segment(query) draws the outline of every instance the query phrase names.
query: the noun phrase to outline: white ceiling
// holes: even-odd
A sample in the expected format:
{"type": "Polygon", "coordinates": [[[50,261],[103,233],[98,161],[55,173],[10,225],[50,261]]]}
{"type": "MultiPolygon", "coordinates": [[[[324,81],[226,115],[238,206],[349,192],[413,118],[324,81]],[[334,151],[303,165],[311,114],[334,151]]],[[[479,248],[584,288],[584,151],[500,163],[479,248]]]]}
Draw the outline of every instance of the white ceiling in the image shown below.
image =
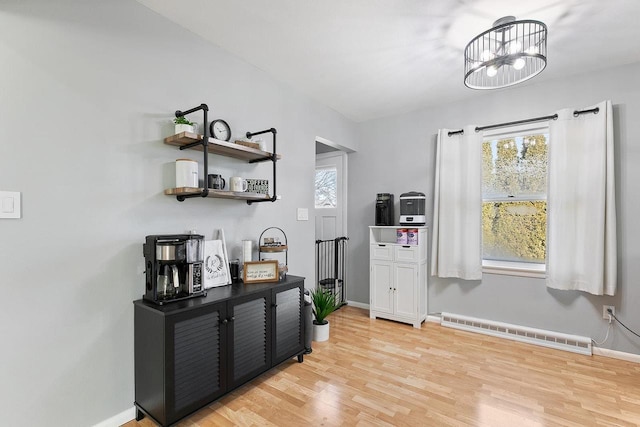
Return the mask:
{"type": "Polygon", "coordinates": [[[463,83],[463,51],[466,44],[476,35],[490,28],[495,19],[512,14],[519,19],[538,19],[546,23],[549,29],[547,69],[524,85],[553,78],[640,61],[640,0],[318,0],[137,0],[144,5],[322,103],[358,122],[479,95],[482,91],[467,89],[463,83]]]}

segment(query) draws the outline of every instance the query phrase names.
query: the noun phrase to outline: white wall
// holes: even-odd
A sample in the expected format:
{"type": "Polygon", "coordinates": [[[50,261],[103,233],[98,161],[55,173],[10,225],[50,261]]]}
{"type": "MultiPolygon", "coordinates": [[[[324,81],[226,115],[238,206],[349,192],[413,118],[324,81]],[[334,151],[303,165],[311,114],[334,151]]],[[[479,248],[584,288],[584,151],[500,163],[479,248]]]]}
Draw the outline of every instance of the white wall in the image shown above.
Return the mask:
{"type": "MultiPolygon", "coordinates": [[[[348,299],[369,304],[368,225],[374,225],[374,203],[377,192],[394,192],[396,199],[396,224],[399,216],[399,194],[412,190],[421,191],[427,194],[427,215],[429,226],[432,219],[435,146],[436,133],[439,128],[457,129],[467,124],[485,125],[552,114],[558,109],[571,107],[582,108],[610,98],[614,105],[615,142],[618,219],[618,294],[614,297],[598,297],[575,291],[560,291],[547,289],[543,280],[485,274],[482,281],[470,282],[429,278],[429,312],[435,313],[444,311],[603,339],[607,324],[602,319],[602,304],[615,305],[617,315],[628,325],[640,331],[640,311],[636,308],[640,302],[640,223],[637,219],[639,211],[640,153],[637,142],[640,135],[640,63],[536,85],[535,79],[528,85],[488,92],[471,100],[439,106],[388,119],[360,124],[360,151],[350,155],[349,226],[353,265],[350,271],[348,299]]],[[[640,355],[640,341],[616,325],[605,347],[640,355]]]]}
{"type": "MultiPolygon", "coordinates": [[[[0,190],[22,191],[22,220],[0,220],[0,288],[2,292],[0,372],[0,425],[88,426],[100,422],[133,406],[133,301],[143,293],[143,266],[142,245],[145,235],[195,229],[209,238],[215,228],[224,228],[232,257],[239,257],[241,239],[256,239],[264,228],[275,225],[286,230],[290,245],[289,273],[314,278],[314,224],[295,221],[296,207],[312,208],[316,135],[347,145],[355,143],[355,126],[331,110],[317,104],[260,71],[168,21],[133,0],[85,0],[31,1],[3,3],[0,12],[0,190]],[[182,152],[161,142],[172,130],[171,118],[175,109],[188,109],[203,103],[210,105],[210,119],[226,118],[236,135],[274,127],[278,130],[278,150],[284,158],[278,164],[278,193],[284,197],[280,202],[249,205],[239,200],[191,199],[182,203],[162,194],[164,187],[172,187],[174,159],[188,156],[203,161],[198,152],[182,152]]],[[[270,164],[252,165],[224,157],[210,156],[210,172],[270,179],[270,164]]]]}

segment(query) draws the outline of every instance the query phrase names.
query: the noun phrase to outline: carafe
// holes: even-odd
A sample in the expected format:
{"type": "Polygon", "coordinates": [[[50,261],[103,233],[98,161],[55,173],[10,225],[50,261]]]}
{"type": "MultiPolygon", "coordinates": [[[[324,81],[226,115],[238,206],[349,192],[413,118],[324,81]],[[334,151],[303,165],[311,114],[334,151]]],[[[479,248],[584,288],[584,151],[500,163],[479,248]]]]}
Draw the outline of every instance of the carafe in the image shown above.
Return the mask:
{"type": "Polygon", "coordinates": [[[167,265],[169,264],[163,266],[161,274],[158,276],[157,285],[157,294],[159,299],[167,299],[172,298],[178,293],[180,289],[178,269],[176,265],[167,265]]]}

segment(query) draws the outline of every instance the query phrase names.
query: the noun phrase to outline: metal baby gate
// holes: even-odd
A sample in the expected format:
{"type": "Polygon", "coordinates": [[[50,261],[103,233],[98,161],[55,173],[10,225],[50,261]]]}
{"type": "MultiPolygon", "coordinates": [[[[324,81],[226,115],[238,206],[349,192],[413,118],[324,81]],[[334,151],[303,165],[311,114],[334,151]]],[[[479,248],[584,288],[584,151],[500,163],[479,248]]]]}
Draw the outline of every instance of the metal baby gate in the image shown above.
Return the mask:
{"type": "Polygon", "coordinates": [[[329,290],[335,295],[337,303],[340,305],[346,304],[347,266],[347,237],[340,237],[330,240],[316,240],[316,279],[319,286],[323,289],[329,290]]]}

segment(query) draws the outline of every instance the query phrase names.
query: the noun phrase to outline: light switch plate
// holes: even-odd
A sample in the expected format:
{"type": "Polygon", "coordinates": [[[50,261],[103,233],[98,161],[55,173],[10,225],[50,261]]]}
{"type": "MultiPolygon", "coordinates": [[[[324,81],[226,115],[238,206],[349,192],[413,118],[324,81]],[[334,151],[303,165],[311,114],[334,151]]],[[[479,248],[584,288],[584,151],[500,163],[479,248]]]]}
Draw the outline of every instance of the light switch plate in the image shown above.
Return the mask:
{"type": "Polygon", "coordinates": [[[0,191],[0,218],[9,218],[13,219],[17,218],[21,218],[21,192],[0,191]]]}
{"type": "Polygon", "coordinates": [[[306,208],[297,208],[297,220],[300,221],[307,221],[309,220],[308,209],[306,208]]]}

